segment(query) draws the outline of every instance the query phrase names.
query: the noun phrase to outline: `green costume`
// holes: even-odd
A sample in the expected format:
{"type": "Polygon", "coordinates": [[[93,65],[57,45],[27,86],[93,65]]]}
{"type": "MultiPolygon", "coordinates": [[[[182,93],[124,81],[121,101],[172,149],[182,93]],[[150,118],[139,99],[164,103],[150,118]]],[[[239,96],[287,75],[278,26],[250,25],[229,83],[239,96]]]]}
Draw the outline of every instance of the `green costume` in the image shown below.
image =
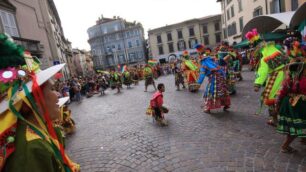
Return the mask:
{"type": "Polygon", "coordinates": [[[59,161],[56,154],[52,148],[51,144],[39,136],[32,130],[22,121],[18,121],[18,126],[16,132],[15,151],[7,160],[4,167],[4,172],[61,172],[65,172],[65,167],[62,162],[59,161]]]}
{"type": "Polygon", "coordinates": [[[255,86],[260,87],[264,86],[264,84],[266,84],[264,90],[262,94],[262,99],[265,105],[266,105],[270,106],[275,104],[275,101],[276,95],[280,88],[281,84],[284,79],[284,73],[282,69],[287,62],[287,59],[284,59],[282,53],[276,48],[274,43],[267,43],[269,44],[265,45],[261,51],[262,57],[260,61],[260,63],[256,76],[255,83],[254,81],[255,86]]]}

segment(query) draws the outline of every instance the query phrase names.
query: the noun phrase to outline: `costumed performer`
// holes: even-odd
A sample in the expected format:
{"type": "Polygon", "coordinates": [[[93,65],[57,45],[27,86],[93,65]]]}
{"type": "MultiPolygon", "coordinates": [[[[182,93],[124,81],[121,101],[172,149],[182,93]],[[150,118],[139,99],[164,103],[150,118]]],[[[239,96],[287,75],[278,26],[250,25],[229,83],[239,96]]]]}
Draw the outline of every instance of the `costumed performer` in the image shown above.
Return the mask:
{"type": "MultiPolygon", "coordinates": [[[[204,51],[201,47],[200,49],[197,49],[200,55],[200,64],[201,62],[200,76],[197,82],[198,84],[202,84],[206,76],[207,78],[208,76],[208,83],[205,89],[205,91],[203,97],[204,101],[203,106],[205,114],[206,113],[210,113],[210,110],[215,109],[217,109],[223,107],[223,110],[226,111],[230,108],[230,96],[229,96],[227,87],[226,82],[226,75],[222,68],[215,62],[213,58],[208,55],[211,53],[211,49],[207,48],[204,51]]],[[[197,46],[200,47],[202,46],[197,46]]]]}
{"type": "Polygon", "coordinates": [[[23,48],[17,45],[6,35],[0,33],[0,88],[1,92],[0,105],[0,171],[5,172],[43,171],[56,172],[73,172],[80,171],[79,165],[72,162],[65,152],[62,144],[59,140],[53,127],[52,121],[60,117],[60,112],[59,106],[57,105],[58,99],[57,95],[52,89],[54,82],[51,78],[64,67],[64,64],[55,65],[45,70],[40,70],[39,66],[39,62],[36,58],[25,52],[23,48]]]}

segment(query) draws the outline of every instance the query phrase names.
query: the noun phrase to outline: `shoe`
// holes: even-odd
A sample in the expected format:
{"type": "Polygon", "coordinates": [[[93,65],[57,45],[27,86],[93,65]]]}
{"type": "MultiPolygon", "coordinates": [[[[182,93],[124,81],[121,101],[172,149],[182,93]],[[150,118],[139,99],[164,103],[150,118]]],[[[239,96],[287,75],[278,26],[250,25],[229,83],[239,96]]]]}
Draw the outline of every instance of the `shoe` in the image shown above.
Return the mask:
{"type": "Polygon", "coordinates": [[[209,113],[207,114],[211,113],[209,109],[208,110],[204,110],[204,113],[209,113]]]}
{"type": "Polygon", "coordinates": [[[281,149],[282,154],[283,153],[287,153],[290,154],[296,152],[297,152],[297,150],[289,146],[284,148],[283,146],[281,149]]]}
{"type": "Polygon", "coordinates": [[[228,109],[231,107],[227,106],[224,106],[223,111],[228,112],[228,109]]]}
{"type": "Polygon", "coordinates": [[[266,123],[271,126],[276,127],[276,125],[272,119],[271,119],[266,122],[266,123]]]}

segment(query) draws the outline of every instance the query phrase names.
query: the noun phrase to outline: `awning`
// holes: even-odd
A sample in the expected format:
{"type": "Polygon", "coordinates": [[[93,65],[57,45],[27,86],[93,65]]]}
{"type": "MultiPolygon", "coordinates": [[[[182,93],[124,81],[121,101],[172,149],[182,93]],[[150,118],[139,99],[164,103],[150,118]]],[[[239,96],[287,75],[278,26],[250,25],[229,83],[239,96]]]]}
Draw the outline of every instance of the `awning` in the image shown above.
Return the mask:
{"type": "MultiPolygon", "coordinates": [[[[269,41],[283,40],[285,39],[287,35],[284,33],[263,33],[265,34],[260,34],[262,40],[269,41]]],[[[246,39],[242,41],[234,46],[232,46],[236,49],[241,48],[245,48],[249,46],[249,41],[246,39]]]]}
{"type": "Polygon", "coordinates": [[[264,15],[256,17],[250,20],[244,27],[242,33],[242,37],[244,38],[246,33],[249,31],[250,31],[255,28],[256,28],[258,33],[264,33],[271,32],[283,24],[284,24],[288,27],[289,27],[291,19],[295,12],[291,12],[293,11],[290,12],[280,13],[268,15],[264,15]]]}
{"type": "Polygon", "coordinates": [[[244,27],[242,33],[242,37],[244,38],[246,33],[254,28],[256,28],[259,34],[260,33],[265,33],[272,32],[279,27],[279,26],[284,25],[288,28],[290,28],[294,29],[300,25],[302,21],[306,19],[306,2],[305,2],[295,11],[286,12],[282,13],[279,13],[267,15],[258,16],[250,20],[244,27]]]}
{"type": "Polygon", "coordinates": [[[299,26],[305,19],[306,21],[306,1],[304,4],[297,9],[291,19],[290,24],[290,28],[294,28],[299,26]]]}
{"type": "Polygon", "coordinates": [[[249,46],[249,41],[246,39],[237,44],[232,47],[236,49],[241,48],[245,48],[249,46]]]}

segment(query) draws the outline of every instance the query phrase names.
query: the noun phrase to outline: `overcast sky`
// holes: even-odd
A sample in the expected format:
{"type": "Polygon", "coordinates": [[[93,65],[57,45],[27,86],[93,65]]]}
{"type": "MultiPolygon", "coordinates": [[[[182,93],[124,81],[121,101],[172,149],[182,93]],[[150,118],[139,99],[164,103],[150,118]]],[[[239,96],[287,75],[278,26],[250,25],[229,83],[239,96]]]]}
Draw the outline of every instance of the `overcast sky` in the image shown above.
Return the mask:
{"type": "Polygon", "coordinates": [[[64,31],[65,37],[69,39],[72,43],[72,47],[75,48],[90,50],[90,47],[87,41],[88,40],[87,29],[95,24],[96,20],[102,15],[110,18],[114,16],[119,16],[131,22],[136,21],[142,23],[145,30],[145,35],[146,39],[148,30],[183,21],[195,18],[203,17],[208,15],[219,14],[221,13],[221,5],[214,0],[54,0],[61,19],[62,25],[64,31]]]}

